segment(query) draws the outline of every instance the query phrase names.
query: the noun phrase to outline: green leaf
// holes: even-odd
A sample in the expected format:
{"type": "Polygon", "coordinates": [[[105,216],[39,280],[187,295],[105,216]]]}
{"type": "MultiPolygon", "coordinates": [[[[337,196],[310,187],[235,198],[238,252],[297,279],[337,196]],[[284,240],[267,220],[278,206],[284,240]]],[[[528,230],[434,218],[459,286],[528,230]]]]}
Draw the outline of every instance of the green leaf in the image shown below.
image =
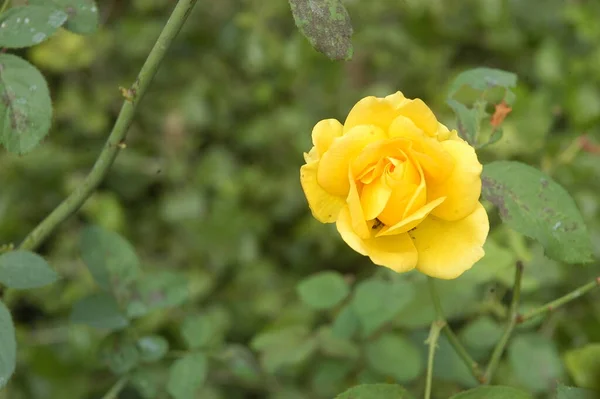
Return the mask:
{"type": "Polygon", "coordinates": [[[308,359],[317,349],[317,342],[315,338],[310,335],[310,332],[306,326],[293,325],[282,328],[274,328],[263,332],[254,337],[250,345],[255,350],[261,352],[261,356],[260,361],[266,371],[272,373],[286,366],[293,366],[301,363],[308,359]]]}
{"type": "Polygon", "coordinates": [[[189,354],[180,359],[176,360],[170,368],[169,377],[167,385],[167,391],[176,399],[191,399],[196,398],[196,392],[204,383],[207,373],[207,357],[202,353],[189,354]]]}
{"type": "Polygon", "coordinates": [[[4,99],[0,103],[0,142],[8,151],[18,154],[23,154],[32,150],[47,134],[51,126],[52,114],[52,104],[47,84],[44,78],[37,69],[26,61],[16,56],[9,54],[0,54],[0,98],[4,99]]]}
{"type": "Polygon", "coordinates": [[[219,360],[224,363],[227,369],[238,379],[248,384],[258,384],[262,381],[263,375],[261,368],[253,353],[245,346],[237,344],[229,344],[218,356],[219,360]]]}
{"type": "Polygon", "coordinates": [[[484,386],[476,388],[458,394],[451,397],[450,399],[533,399],[533,396],[521,390],[512,387],[504,386],[484,386]]]}
{"type": "Polygon", "coordinates": [[[516,86],[517,82],[517,75],[513,73],[507,72],[502,70],[482,67],[471,69],[461,73],[456,77],[450,86],[448,97],[450,98],[454,96],[463,86],[467,85],[478,91],[483,91],[495,87],[511,88],[516,86]]]}
{"type": "Polygon", "coordinates": [[[63,11],[52,6],[44,5],[31,5],[25,6],[13,7],[0,15],[0,47],[13,48],[18,48],[29,47],[40,43],[55,33],[57,29],[63,25],[67,19],[67,14],[63,11]]]}
{"type": "Polygon", "coordinates": [[[411,399],[413,398],[408,391],[401,386],[390,384],[366,384],[353,387],[336,397],[335,399],[411,399]]]}
{"type": "Polygon", "coordinates": [[[296,25],[316,50],[324,54],[332,60],[348,60],[352,57],[353,51],[351,39],[353,32],[350,17],[347,11],[340,0],[289,0],[294,20],[296,25]]]}
{"type": "Polygon", "coordinates": [[[114,374],[125,374],[137,366],[140,360],[140,354],[135,343],[127,337],[120,335],[113,335],[106,338],[102,343],[100,349],[100,358],[114,374]]]}
{"type": "Polygon", "coordinates": [[[360,326],[360,322],[357,316],[351,303],[344,306],[339,312],[336,316],[332,324],[332,331],[335,336],[342,338],[352,338],[360,326]]]}
{"type": "Polygon", "coordinates": [[[142,369],[138,369],[133,372],[131,378],[131,383],[132,385],[144,399],[156,399],[159,389],[160,380],[159,379],[162,375],[162,370],[158,371],[151,369],[144,368],[142,369]]]}
{"type": "Polygon", "coordinates": [[[59,277],[56,273],[41,256],[29,251],[17,250],[5,254],[0,256],[0,283],[8,287],[16,289],[28,289],[40,287],[54,283],[59,277]]]}
{"type": "Polygon", "coordinates": [[[4,303],[0,302],[0,388],[4,387],[15,370],[16,360],[16,343],[15,332],[11,316],[4,303]]]}
{"type": "Polygon", "coordinates": [[[455,113],[457,117],[457,128],[459,133],[462,138],[472,145],[476,144],[476,140],[480,133],[482,120],[488,115],[485,110],[486,102],[477,100],[473,108],[469,108],[463,104],[450,98],[447,103],[455,113]]]}
{"type": "Polygon", "coordinates": [[[551,258],[570,263],[577,263],[588,262],[592,260],[591,242],[583,219],[572,198],[562,187],[540,171],[522,163],[510,161],[497,161],[485,165],[482,176],[482,193],[483,197],[498,207],[501,219],[510,227],[519,232],[540,242],[544,247],[547,255],[551,258]]]}
{"type": "Polygon", "coordinates": [[[421,355],[419,351],[412,342],[401,335],[392,333],[383,334],[373,341],[369,342],[365,345],[365,352],[368,363],[373,369],[386,376],[390,376],[400,382],[409,382],[418,377],[422,370],[423,366],[421,355]]]}
{"type": "Polygon", "coordinates": [[[470,323],[461,330],[459,335],[461,339],[467,346],[476,350],[488,350],[494,347],[503,334],[504,328],[489,316],[483,316],[470,323]]]}
{"type": "Polygon", "coordinates": [[[95,280],[98,285],[105,290],[114,292],[118,299],[129,289],[127,288],[140,277],[140,273],[139,261],[134,249],[131,244],[118,234],[107,230],[98,226],[89,226],[82,233],[80,245],[83,259],[95,280]]]}
{"type": "Polygon", "coordinates": [[[390,321],[409,303],[413,296],[414,291],[412,285],[402,280],[391,282],[378,279],[369,279],[363,281],[357,285],[352,302],[353,309],[359,320],[362,328],[362,335],[366,337],[374,332],[386,323],[390,321]]]}
{"type": "Polygon", "coordinates": [[[316,309],[330,309],[337,305],[346,298],[350,291],[348,285],[341,274],[331,271],[326,271],[311,276],[301,281],[296,288],[298,294],[303,302],[316,309]]]}
{"type": "Polygon", "coordinates": [[[94,0],[29,0],[29,4],[46,4],[49,2],[53,4],[58,8],[63,10],[68,15],[68,19],[65,28],[75,33],[86,35],[87,34],[93,33],[98,29],[99,21],[99,16],[98,9],[94,0]]]}
{"type": "Polygon", "coordinates": [[[314,367],[310,369],[312,373],[311,382],[311,386],[314,392],[321,397],[331,398],[344,389],[347,385],[346,380],[354,368],[354,364],[345,360],[339,359],[323,359],[316,363],[314,367]]]}
{"type": "Polygon", "coordinates": [[[73,323],[85,324],[96,328],[112,330],[117,330],[122,329],[129,325],[129,321],[122,313],[115,299],[111,296],[105,293],[95,293],[80,300],[74,304],[70,318],[73,323]]]}
{"type": "Polygon", "coordinates": [[[163,358],[166,354],[169,348],[169,344],[167,340],[161,336],[157,335],[148,335],[150,336],[145,336],[137,340],[137,348],[139,352],[141,361],[146,362],[155,362],[163,358]]]}
{"type": "Polygon", "coordinates": [[[185,275],[181,273],[170,271],[159,271],[147,274],[133,284],[123,296],[123,301],[127,307],[127,315],[132,318],[141,316],[153,311],[160,309],[177,306],[186,301],[189,296],[188,282],[185,275]]]}
{"type": "Polygon", "coordinates": [[[600,392],[587,389],[566,386],[564,385],[559,385],[557,388],[557,394],[556,399],[596,399],[600,396],[600,392]]]}
{"type": "Polygon", "coordinates": [[[323,327],[318,332],[317,339],[321,352],[326,355],[334,357],[355,359],[359,357],[359,348],[356,343],[348,339],[340,338],[334,334],[331,328],[323,327]]]}
{"type": "Polygon", "coordinates": [[[594,343],[583,346],[583,347],[571,350],[565,353],[564,359],[568,371],[577,385],[584,388],[600,389],[600,343],[594,343]]]}
{"type": "Polygon", "coordinates": [[[549,390],[557,380],[563,377],[563,370],[562,363],[557,350],[552,341],[539,334],[531,333],[515,337],[510,343],[508,350],[508,356],[511,366],[520,382],[531,391],[537,393],[549,390]]]}
{"type": "Polygon", "coordinates": [[[210,318],[203,315],[194,315],[186,318],[181,325],[181,332],[184,339],[189,348],[194,349],[204,347],[209,344],[214,333],[210,318]]]}

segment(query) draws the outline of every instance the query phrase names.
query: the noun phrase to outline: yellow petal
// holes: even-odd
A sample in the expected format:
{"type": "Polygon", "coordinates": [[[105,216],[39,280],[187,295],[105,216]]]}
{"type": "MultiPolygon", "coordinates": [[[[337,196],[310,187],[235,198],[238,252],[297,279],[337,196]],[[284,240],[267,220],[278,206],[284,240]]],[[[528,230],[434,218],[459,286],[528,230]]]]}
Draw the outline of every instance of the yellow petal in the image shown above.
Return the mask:
{"type": "Polygon", "coordinates": [[[428,201],[444,196],[446,200],[432,212],[432,215],[445,220],[452,221],[461,219],[472,213],[475,208],[477,207],[481,191],[481,178],[482,166],[479,162],[473,148],[463,141],[448,140],[440,143],[444,148],[454,159],[455,165],[449,177],[443,183],[429,182],[427,189],[428,201]]]}
{"type": "Polygon", "coordinates": [[[370,237],[371,233],[368,227],[363,209],[361,203],[358,188],[349,170],[348,177],[350,186],[347,199],[346,200],[350,214],[352,228],[357,235],[362,238],[366,238],[370,237]]]}
{"type": "Polygon", "coordinates": [[[328,150],[335,138],[342,136],[342,131],[343,127],[340,122],[334,119],[327,119],[319,122],[315,125],[312,131],[312,141],[319,154],[322,155],[328,150]]]}
{"type": "Polygon", "coordinates": [[[423,137],[427,137],[423,131],[423,130],[416,126],[416,125],[411,119],[404,115],[400,115],[394,119],[389,128],[388,134],[390,138],[394,138],[399,137],[406,138],[410,140],[420,141],[423,137]]]}
{"type": "Polygon", "coordinates": [[[300,169],[301,184],[311,210],[314,217],[321,222],[326,223],[331,223],[336,220],[340,211],[345,204],[344,198],[331,195],[320,186],[317,181],[317,177],[318,161],[303,165],[300,169]]]}
{"type": "Polygon", "coordinates": [[[316,148],[314,145],[308,153],[304,153],[304,158],[306,163],[310,163],[316,161],[318,161],[320,157],[316,148]]]}
{"type": "Polygon", "coordinates": [[[420,224],[431,212],[434,209],[442,203],[445,199],[443,196],[427,204],[411,215],[405,218],[397,224],[383,227],[377,234],[377,236],[383,236],[403,233],[407,232],[420,224]]]}
{"type": "Polygon", "coordinates": [[[384,178],[381,177],[374,180],[372,183],[364,185],[360,198],[363,211],[366,220],[371,220],[377,217],[385,207],[390,197],[392,190],[389,186],[385,184],[384,178]]]}
{"type": "Polygon", "coordinates": [[[385,97],[385,100],[392,104],[393,107],[398,108],[403,104],[408,101],[411,101],[405,97],[401,91],[397,91],[396,93],[389,95],[385,97]]]}
{"type": "Polygon", "coordinates": [[[366,249],[364,245],[364,241],[354,232],[352,225],[352,220],[350,215],[350,211],[348,206],[342,208],[336,223],[336,227],[342,238],[352,249],[359,253],[363,255],[367,255],[366,249]]]}
{"type": "Polygon", "coordinates": [[[342,137],[335,138],[328,150],[322,155],[317,173],[318,184],[331,194],[345,197],[348,193],[349,188],[348,177],[348,172],[350,163],[363,149],[368,144],[376,141],[385,139],[387,137],[380,128],[370,125],[363,125],[353,129],[342,137]]]}
{"type": "Polygon", "coordinates": [[[375,125],[386,131],[391,123],[399,114],[394,103],[383,98],[379,98],[371,96],[362,99],[352,108],[347,117],[343,129],[345,135],[353,128],[360,125],[375,125]]]}
{"type": "Polygon", "coordinates": [[[386,267],[397,272],[406,272],[414,269],[417,264],[418,258],[418,253],[409,235],[405,233],[391,236],[377,237],[371,239],[365,240],[363,245],[368,255],[374,264],[386,267]]]}
{"type": "Polygon", "coordinates": [[[420,99],[416,99],[412,100],[409,100],[403,103],[398,109],[398,114],[405,116],[412,120],[418,128],[422,129],[428,136],[435,136],[438,128],[438,122],[435,116],[429,107],[420,99]]]}
{"type": "Polygon", "coordinates": [[[409,233],[418,252],[417,269],[430,276],[442,279],[455,279],[467,270],[484,255],[483,245],[489,232],[489,223],[487,213],[482,205],[478,204],[473,213],[458,221],[449,222],[430,216],[409,233]]]}

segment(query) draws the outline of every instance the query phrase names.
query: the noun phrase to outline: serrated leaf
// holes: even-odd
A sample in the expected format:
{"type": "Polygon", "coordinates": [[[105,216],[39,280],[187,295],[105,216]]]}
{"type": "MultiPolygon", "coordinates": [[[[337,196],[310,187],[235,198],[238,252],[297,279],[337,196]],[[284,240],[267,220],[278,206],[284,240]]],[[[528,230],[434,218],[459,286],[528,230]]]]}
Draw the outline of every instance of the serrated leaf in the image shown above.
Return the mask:
{"type": "Polygon", "coordinates": [[[295,23],[302,33],[316,50],[324,54],[332,60],[349,60],[352,56],[353,51],[351,39],[353,32],[350,16],[340,0],[289,0],[295,23]]]}
{"type": "Polygon", "coordinates": [[[44,78],[37,69],[26,61],[16,56],[9,54],[0,54],[0,142],[8,151],[18,154],[23,154],[32,150],[47,134],[50,128],[52,117],[52,104],[47,84],[44,78]]]}
{"type": "Polygon", "coordinates": [[[43,5],[33,5],[14,7],[0,15],[0,47],[13,48],[18,48],[29,47],[40,43],[52,35],[59,28],[64,24],[67,19],[67,14],[63,11],[47,3],[43,5]]]}
{"type": "Polygon", "coordinates": [[[365,345],[365,352],[368,364],[375,370],[384,375],[389,376],[400,382],[409,382],[418,377],[421,372],[423,367],[423,363],[420,352],[410,340],[401,335],[393,333],[385,333],[365,345]]]}
{"type": "Polygon", "coordinates": [[[339,395],[334,399],[411,399],[413,398],[408,391],[401,386],[390,384],[366,384],[353,387],[339,395]]]}
{"type": "Polygon", "coordinates": [[[100,350],[100,358],[114,374],[123,374],[128,372],[138,365],[140,358],[140,354],[134,342],[125,336],[117,335],[111,335],[102,342],[100,350]]]}
{"type": "Polygon", "coordinates": [[[582,217],[575,203],[571,197],[562,187],[540,171],[522,163],[510,161],[496,161],[484,166],[482,177],[482,196],[498,207],[501,219],[515,230],[538,241],[544,246],[546,254],[551,258],[570,263],[580,263],[592,261],[591,241],[582,217]]]}
{"type": "Polygon", "coordinates": [[[557,394],[556,399],[596,399],[600,396],[600,392],[583,388],[571,387],[563,385],[559,385],[557,388],[557,394]]]}
{"type": "Polygon", "coordinates": [[[0,283],[8,287],[16,289],[28,289],[40,287],[54,283],[59,277],[56,273],[41,256],[29,251],[19,250],[6,253],[0,256],[0,283]]]}
{"type": "Polygon", "coordinates": [[[123,314],[114,298],[106,293],[95,293],[80,300],[74,304],[70,318],[72,323],[78,323],[101,329],[116,330],[124,328],[129,325],[129,321],[123,314]]]}
{"type": "Polygon", "coordinates": [[[128,241],[116,233],[97,226],[89,226],[82,232],[80,246],[83,260],[90,271],[96,282],[99,286],[105,290],[113,292],[119,298],[125,294],[129,286],[140,277],[139,261],[134,249],[128,241]]]}
{"type": "Polygon", "coordinates": [[[346,298],[350,290],[342,275],[336,272],[329,271],[318,273],[302,280],[296,287],[298,294],[303,302],[316,309],[330,309],[337,305],[346,298]]]}
{"type": "Polygon", "coordinates": [[[205,355],[201,353],[193,353],[185,356],[175,361],[171,367],[169,373],[169,377],[167,385],[167,391],[172,395],[174,399],[192,399],[196,398],[196,391],[203,385],[206,378],[207,370],[207,359],[205,355]]]}
{"type": "Polygon", "coordinates": [[[583,347],[571,350],[565,353],[564,358],[567,369],[576,384],[581,387],[586,388],[600,389],[600,344],[594,343],[583,346],[583,347]]]}
{"type": "Polygon", "coordinates": [[[95,0],[28,0],[30,4],[46,4],[51,3],[56,7],[64,11],[68,18],[65,28],[75,33],[86,35],[94,32],[98,29],[99,21],[99,13],[95,0]]]}
{"type": "Polygon", "coordinates": [[[9,312],[4,303],[0,302],[0,388],[4,387],[15,370],[16,360],[16,342],[14,326],[9,312]]]}
{"type": "Polygon", "coordinates": [[[521,390],[512,387],[502,386],[481,386],[452,396],[450,399],[533,399],[533,396],[521,390]]]}
{"type": "Polygon", "coordinates": [[[143,362],[155,362],[163,358],[166,354],[169,348],[169,344],[167,340],[161,336],[157,335],[150,335],[139,338],[136,343],[140,356],[140,360],[143,362]]]}

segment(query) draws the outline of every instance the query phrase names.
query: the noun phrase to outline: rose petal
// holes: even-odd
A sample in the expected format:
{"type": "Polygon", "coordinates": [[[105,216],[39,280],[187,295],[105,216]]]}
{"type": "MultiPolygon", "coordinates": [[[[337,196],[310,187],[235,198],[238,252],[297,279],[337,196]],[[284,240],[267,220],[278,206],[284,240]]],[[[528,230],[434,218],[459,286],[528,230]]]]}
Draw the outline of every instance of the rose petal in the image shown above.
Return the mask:
{"type": "Polygon", "coordinates": [[[413,99],[402,103],[398,109],[398,115],[403,115],[413,121],[416,126],[422,130],[429,136],[435,136],[438,128],[438,122],[434,114],[428,106],[420,99],[413,99]]]}
{"type": "Polygon", "coordinates": [[[418,270],[432,277],[443,279],[454,279],[470,268],[476,262],[483,257],[484,253],[483,247],[489,231],[489,223],[487,213],[482,205],[478,204],[473,213],[458,221],[449,222],[430,216],[423,221],[413,230],[409,233],[419,254],[417,265],[418,270]]]}
{"type": "Polygon", "coordinates": [[[319,122],[315,125],[312,131],[312,141],[320,157],[329,149],[335,138],[342,136],[343,125],[340,122],[334,119],[327,119],[319,122]]]}
{"type": "Polygon", "coordinates": [[[362,238],[370,238],[371,233],[368,227],[363,209],[361,203],[358,189],[350,170],[347,177],[350,186],[347,199],[346,200],[350,214],[352,228],[357,235],[362,238]]]}
{"type": "Polygon", "coordinates": [[[305,165],[300,168],[300,178],[302,187],[313,215],[318,221],[325,223],[330,223],[335,222],[341,209],[345,206],[344,198],[331,195],[320,186],[317,181],[317,176],[318,162],[313,162],[305,165]]]}
{"type": "Polygon", "coordinates": [[[431,212],[433,210],[442,203],[445,199],[443,196],[427,204],[415,212],[398,223],[390,226],[386,226],[377,232],[377,236],[383,236],[396,234],[403,233],[407,232],[420,224],[431,212]]]}
{"type": "Polygon", "coordinates": [[[391,101],[381,98],[371,96],[362,99],[351,109],[345,121],[343,131],[345,135],[348,132],[353,128],[362,125],[376,125],[386,132],[391,122],[400,114],[397,110],[396,100],[395,98],[391,101]]]}
{"type": "Polygon", "coordinates": [[[418,253],[409,235],[405,233],[391,236],[377,237],[364,241],[364,247],[368,255],[374,264],[386,267],[397,272],[406,272],[414,269],[418,261],[418,253]]]}
{"type": "Polygon", "coordinates": [[[340,211],[336,224],[337,229],[341,236],[344,241],[355,251],[363,255],[367,255],[366,249],[364,245],[364,241],[354,232],[352,225],[352,219],[350,213],[349,207],[347,206],[340,211]]]}
{"type": "Polygon", "coordinates": [[[377,217],[384,209],[391,195],[392,191],[391,187],[386,185],[383,177],[379,177],[369,184],[364,185],[362,191],[360,198],[363,211],[366,220],[371,220],[377,217]]]}

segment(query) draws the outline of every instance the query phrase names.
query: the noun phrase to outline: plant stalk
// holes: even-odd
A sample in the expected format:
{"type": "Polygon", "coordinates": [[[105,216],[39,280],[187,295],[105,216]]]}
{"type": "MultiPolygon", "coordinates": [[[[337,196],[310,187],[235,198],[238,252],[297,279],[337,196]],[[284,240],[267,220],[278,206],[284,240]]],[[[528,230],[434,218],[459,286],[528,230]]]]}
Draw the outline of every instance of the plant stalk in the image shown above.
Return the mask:
{"type": "Polygon", "coordinates": [[[426,342],[429,346],[428,355],[425,392],[424,399],[430,399],[431,395],[433,375],[433,367],[434,363],[435,351],[440,334],[446,323],[442,321],[437,320],[432,323],[430,331],[428,338],[426,342]]]}

